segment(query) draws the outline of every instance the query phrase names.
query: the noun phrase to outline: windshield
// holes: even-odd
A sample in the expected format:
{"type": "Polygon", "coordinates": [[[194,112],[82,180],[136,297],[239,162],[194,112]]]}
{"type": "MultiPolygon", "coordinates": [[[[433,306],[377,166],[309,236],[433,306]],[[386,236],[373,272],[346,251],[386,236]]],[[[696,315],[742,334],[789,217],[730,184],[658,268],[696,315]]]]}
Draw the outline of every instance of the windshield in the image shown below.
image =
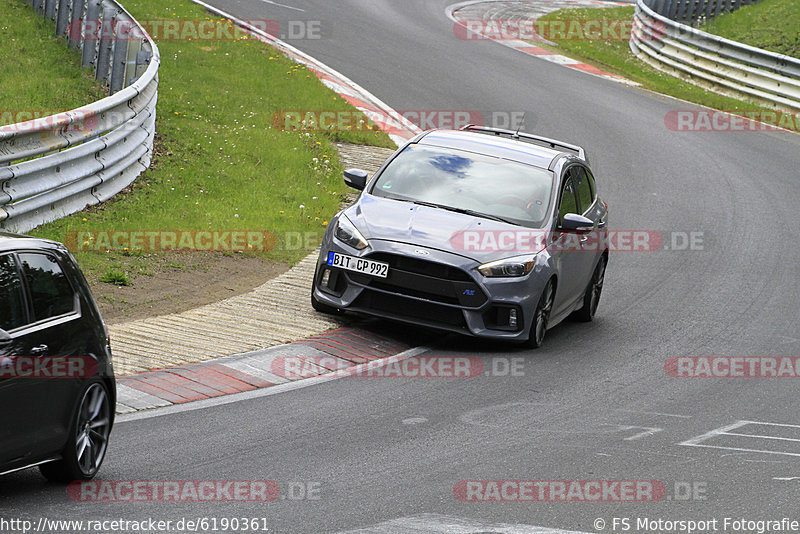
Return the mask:
{"type": "Polygon", "coordinates": [[[527,227],[538,227],[542,225],[548,211],[554,175],[549,171],[509,160],[447,148],[410,145],[389,164],[374,183],[371,193],[376,196],[435,205],[480,216],[500,219],[527,227]]]}

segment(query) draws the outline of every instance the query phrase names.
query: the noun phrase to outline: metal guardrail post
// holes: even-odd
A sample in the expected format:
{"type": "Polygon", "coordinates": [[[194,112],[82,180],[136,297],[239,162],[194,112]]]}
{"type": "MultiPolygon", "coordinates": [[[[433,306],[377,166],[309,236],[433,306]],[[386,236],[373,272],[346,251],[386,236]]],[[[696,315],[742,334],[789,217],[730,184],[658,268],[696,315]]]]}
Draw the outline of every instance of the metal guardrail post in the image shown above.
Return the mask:
{"type": "Polygon", "coordinates": [[[71,5],[70,6],[69,29],[68,28],[69,38],[68,44],[72,48],[78,49],[80,43],[81,23],[83,8],[83,0],[69,0],[71,5]]]}
{"type": "Polygon", "coordinates": [[[113,43],[112,39],[114,19],[116,15],[116,10],[111,7],[104,7],[102,12],[101,33],[101,38],[99,44],[96,69],[96,80],[104,84],[108,83],[109,77],[111,54],[113,43]]]}
{"type": "Polygon", "coordinates": [[[42,15],[44,12],[44,0],[33,0],[33,7],[37,14],[42,15]]]}
{"type": "Polygon", "coordinates": [[[56,18],[56,36],[64,36],[67,30],[70,5],[69,0],[58,0],[58,4],[56,18]]]}
{"type": "Polygon", "coordinates": [[[83,67],[87,67],[96,64],[97,54],[97,40],[102,38],[102,30],[99,19],[100,11],[100,0],[88,0],[86,15],[82,25],[82,34],[83,38],[82,49],[82,58],[81,63],[83,67]]]}
{"type": "Polygon", "coordinates": [[[124,18],[119,17],[115,19],[114,28],[114,36],[115,36],[113,49],[110,82],[110,94],[113,94],[122,89],[125,81],[125,74],[129,36],[129,31],[126,31],[128,20],[124,18]]]}
{"type": "Polygon", "coordinates": [[[56,8],[57,4],[57,0],[46,0],[45,4],[44,13],[46,17],[50,20],[54,20],[55,18],[56,8]]]}
{"type": "Polygon", "coordinates": [[[130,79],[130,83],[134,83],[136,79],[140,78],[146,69],[149,64],[150,60],[152,56],[151,52],[144,50],[139,50],[136,55],[136,62],[135,66],[134,77],[130,79]]]}

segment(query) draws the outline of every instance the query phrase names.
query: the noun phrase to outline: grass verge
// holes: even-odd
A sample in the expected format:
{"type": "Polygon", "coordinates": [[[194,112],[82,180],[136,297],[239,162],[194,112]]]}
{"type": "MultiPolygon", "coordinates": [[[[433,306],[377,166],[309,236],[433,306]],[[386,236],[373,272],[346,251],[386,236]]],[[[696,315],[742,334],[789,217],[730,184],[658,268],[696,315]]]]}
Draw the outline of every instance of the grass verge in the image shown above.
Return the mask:
{"type": "Polygon", "coordinates": [[[709,33],[756,47],[791,56],[800,59],[800,0],[764,0],[758,3],[744,6],[730,13],[723,14],[708,21],[701,29],[709,33]]]}
{"type": "Polygon", "coordinates": [[[100,99],[105,95],[103,88],[95,82],[91,71],[80,67],[80,56],[55,37],[52,23],[36,15],[29,5],[20,0],[0,0],[0,34],[2,38],[0,49],[0,126],[25,121],[78,107],[89,101],[100,99]]]}
{"type": "MultiPolygon", "coordinates": [[[[763,107],[737,99],[717,94],[660,71],[637,59],[630,50],[627,35],[615,35],[610,31],[605,39],[575,38],[568,33],[548,37],[559,46],[555,47],[534,43],[540,46],[561,52],[569,56],[599,67],[609,72],[620,75],[639,84],[644,88],[712,108],[728,111],[768,110],[763,107]]],[[[545,15],[538,20],[551,24],[555,21],[565,21],[576,24],[572,21],[594,21],[605,20],[604,26],[619,27],[619,21],[629,21],[633,19],[634,7],[625,6],[610,8],[583,8],[559,10],[545,15]]]]}
{"type": "MultiPolygon", "coordinates": [[[[272,126],[275,113],[288,110],[341,111],[354,114],[355,109],[318,80],[315,75],[272,48],[233,29],[229,20],[213,17],[190,1],[166,5],[159,0],[125,0],[124,5],[139,21],[182,20],[181,29],[213,24],[216,30],[206,33],[223,38],[201,39],[186,33],[168,35],[169,40],[155,36],[161,55],[156,147],[152,165],[128,190],[108,202],[33,230],[32,235],[63,241],[74,241],[79,248],[92,248],[103,232],[251,231],[275,235],[275,247],[266,251],[251,250],[242,253],[291,264],[305,256],[316,243],[297,236],[322,235],[328,220],[338,209],[345,189],[334,141],[393,147],[386,134],[369,130],[313,132],[289,132],[272,126]]],[[[78,251],[74,254],[90,279],[133,282],[139,276],[151,274],[154,266],[165,261],[164,253],[138,250],[78,251]]],[[[38,17],[28,8],[28,16],[41,35],[26,40],[41,40],[52,32],[52,24],[37,22],[38,17]]],[[[95,93],[86,90],[78,105],[97,97],[95,93]]],[[[24,42],[17,55],[29,55],[24,42]]],[[[230,252],[197,252],[231,256],[230,252]]]]}

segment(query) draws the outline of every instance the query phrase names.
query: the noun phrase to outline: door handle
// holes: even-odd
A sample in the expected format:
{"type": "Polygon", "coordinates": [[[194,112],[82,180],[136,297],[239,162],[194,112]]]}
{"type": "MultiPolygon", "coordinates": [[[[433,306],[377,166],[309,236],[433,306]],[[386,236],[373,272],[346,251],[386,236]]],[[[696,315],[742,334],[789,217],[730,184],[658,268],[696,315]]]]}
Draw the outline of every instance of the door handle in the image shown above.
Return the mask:
{"type": "Polygon", "coordinates": [[[43,354],[48,350],[48,346],[44,344],[34,347],[30,350],[31,354],[36,355],[43,354]]]}
{"type": "Polygon", "coordinates": [[[604,228],[606,225],[606,221],[601,219],[601,220],[598,221],[598,228],[604,228]]]}
{"type": "Polygon", "coordinates": [[[581,237],[580,240],[581,243],[585,243],[588,239],[588,236],[585,235],[581,237]]]}

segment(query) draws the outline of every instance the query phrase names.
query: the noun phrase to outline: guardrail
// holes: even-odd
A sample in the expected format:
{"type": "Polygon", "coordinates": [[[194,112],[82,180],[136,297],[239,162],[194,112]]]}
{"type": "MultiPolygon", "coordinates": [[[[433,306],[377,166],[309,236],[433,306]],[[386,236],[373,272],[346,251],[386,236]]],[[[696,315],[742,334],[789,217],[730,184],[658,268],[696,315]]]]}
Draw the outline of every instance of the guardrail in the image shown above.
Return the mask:
{"type": "Polygon", "coordinates": [[[150,164],[154,136],[160,55],[156,45],[141,25],[115,0],[31,0],[35,11],[56,22],[56,35],[67,38],[69,46],[81,49],[82,65],[94,67],[96,80],[108,84],[110,96],[85,106],[58,114],[0,127],[0,229],[22,232],[108,199],[133,182],[150,164]]]}
{"type": "Polygon", "coordinates": [[[671,20],[696,27],[700,23],[723,13],[735,10],[742,6],[756,3],[761,0],[653,0],[645,3],[655,12],[666,17],[671,20]]]}
{"type": "Polygon", "coordinates": [[[696,24],[698,20],[752,1],[710,0],[637,0],[633,28],[629,45],[635,55],[656,68],[716,92],[755,102],[770,108],[800,110],[800,59],[778,54],[719,37],[675,21],[672,16],[696,24]]]}

